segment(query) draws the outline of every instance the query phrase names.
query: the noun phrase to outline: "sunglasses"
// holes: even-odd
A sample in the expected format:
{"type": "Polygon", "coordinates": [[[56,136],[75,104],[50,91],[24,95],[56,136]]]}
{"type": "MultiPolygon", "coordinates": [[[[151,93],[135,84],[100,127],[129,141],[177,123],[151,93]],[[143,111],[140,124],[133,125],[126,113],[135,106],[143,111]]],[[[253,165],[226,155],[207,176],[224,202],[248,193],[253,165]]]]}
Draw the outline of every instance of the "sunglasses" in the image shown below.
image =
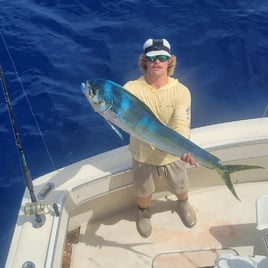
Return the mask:
{"type": "Polygon", "coordinates": [[[170,57],[166,55],[158,55],[156,56],[145,56],[147,57],[145,58],[151,62],[155,62],[157,59],[161,62],[165,62],[165,61],[169,60],[170,57]]]}

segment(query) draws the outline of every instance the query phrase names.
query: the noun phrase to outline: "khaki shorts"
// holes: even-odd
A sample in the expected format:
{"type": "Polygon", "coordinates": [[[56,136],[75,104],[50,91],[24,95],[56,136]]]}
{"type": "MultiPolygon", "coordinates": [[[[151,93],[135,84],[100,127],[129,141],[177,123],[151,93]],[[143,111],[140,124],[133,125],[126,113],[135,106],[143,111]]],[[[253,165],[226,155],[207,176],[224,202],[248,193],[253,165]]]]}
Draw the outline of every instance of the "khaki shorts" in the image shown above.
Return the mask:
{"type": "Polygon", "coordinates": [[[188,177],[185,163],[180,160],[169,164],[164,166],[156,166],[149,164],[145,163],[141,163],[133,159],[133,183],[134,189],[136,196],[141,197],[146,197],[151,195],[155,190],[155,184],[158,178],[164,178],[168,186],[168,190],[172,193],[176,195],[187,192],[189,188],[189,181],[188,177]]]}

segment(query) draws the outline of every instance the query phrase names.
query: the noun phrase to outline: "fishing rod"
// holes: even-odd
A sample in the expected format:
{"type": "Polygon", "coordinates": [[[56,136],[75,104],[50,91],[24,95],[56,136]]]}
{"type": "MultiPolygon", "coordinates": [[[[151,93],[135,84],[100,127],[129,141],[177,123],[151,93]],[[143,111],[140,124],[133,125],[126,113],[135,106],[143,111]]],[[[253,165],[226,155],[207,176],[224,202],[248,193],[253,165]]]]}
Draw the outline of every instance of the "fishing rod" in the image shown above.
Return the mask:
{"type": "MultiPolygon", "coordinates": [[[[12,127],[15,138],[16,144],[19,154],[23,169],[24,179],[25,177],[25,183],[29,191],[32,204],[37,204],[40,208],[40,204],[38,204],[34,189],[33,183],[30,171],[27,164],[23,149],[19,135],[19,134],[18,130],[16,126],[15,119],[11,102],[9,96],[8,90],[6,84],[1,64],[0,67],[0,75],[3,89],[5,97],[5,101],[6,101],[10,117],[12,127]]],[[[35,212],[32,214],[35,214],[36,218],[36,220],[35,218],[36,223],[40,225],[42,222],[41,216],[38,214],[37,207],[35,207],[35,212]]]]}

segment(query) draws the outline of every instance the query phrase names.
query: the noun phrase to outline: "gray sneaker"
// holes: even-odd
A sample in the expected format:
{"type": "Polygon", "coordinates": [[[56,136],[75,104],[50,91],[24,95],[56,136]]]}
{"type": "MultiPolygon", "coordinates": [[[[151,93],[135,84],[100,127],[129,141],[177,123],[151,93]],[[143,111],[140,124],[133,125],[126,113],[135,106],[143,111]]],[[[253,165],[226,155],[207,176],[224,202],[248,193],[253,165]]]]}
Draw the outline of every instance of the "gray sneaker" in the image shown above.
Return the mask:
{"type": "Polygon", "coordinates": [[[150,210],[151,209],[147,208],[143,210],[142,210],[138,208],[138,217],[136,223],[137,229],[139,233],[142,237],[146,238],[150,236],[152,231],[152,228],[150,220],[151,216],[150,210]]]}
{"type": "Polygon", "coordinates": [[[179,201],[178,204],[178,213],[183,223],[186,227],[191,228],[195,226],[197,221],[195,212],[192,207],[188,201],[188,199],[184,201],[179,201]]]}

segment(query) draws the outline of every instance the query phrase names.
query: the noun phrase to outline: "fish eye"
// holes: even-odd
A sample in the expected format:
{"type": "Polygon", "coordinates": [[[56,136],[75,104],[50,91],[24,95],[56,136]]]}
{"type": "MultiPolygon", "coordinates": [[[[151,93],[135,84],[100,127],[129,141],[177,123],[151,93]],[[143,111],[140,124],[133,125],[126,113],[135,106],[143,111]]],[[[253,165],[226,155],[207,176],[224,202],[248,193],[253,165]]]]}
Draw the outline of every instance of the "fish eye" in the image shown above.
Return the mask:
{"type": "Polygon", "coordinates": [[[93,81],[88,81],[87,84],[88,92],[89,96],[93,97],[94,96],[96,95],[96,91],[93,81]]]}

